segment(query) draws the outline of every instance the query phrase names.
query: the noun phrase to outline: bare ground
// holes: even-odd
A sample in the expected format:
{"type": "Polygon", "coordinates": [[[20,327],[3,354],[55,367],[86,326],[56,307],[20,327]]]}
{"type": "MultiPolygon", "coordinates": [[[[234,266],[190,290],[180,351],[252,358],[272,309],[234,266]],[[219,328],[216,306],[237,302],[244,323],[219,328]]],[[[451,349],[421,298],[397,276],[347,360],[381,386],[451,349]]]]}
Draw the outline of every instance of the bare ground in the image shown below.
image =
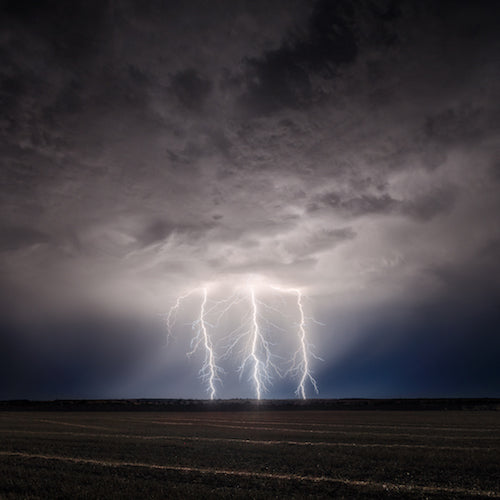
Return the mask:
{"type": "Polygon", "coordinates": [[[202,496],[208,498],[468,498],[474,497],[500,498],[500,413],[491,411],[435,411],[431,412],[357,411],[292,411],[179,413],[167,412],[0,412],[0,498],[192,498],[202,496]]]}

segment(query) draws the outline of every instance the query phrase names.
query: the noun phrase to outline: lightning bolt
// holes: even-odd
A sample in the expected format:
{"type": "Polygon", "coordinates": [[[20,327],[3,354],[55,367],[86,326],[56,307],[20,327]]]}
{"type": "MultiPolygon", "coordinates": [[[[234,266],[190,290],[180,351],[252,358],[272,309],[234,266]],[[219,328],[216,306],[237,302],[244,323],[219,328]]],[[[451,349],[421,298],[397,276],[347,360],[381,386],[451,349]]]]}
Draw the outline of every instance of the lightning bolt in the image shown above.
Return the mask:
{"type": "Polygon", "coordinates": [[[256,399],[260,400],[263,394],[268,388],[272,380],[272,372],[280,373],[278,367],[274,364],[272,351],[270,342],[266,339],[259,321],[260,317],[259,307],[260,303],[256,295],[255,288],[251,285],[248,289],[248,297],[250,304],[250,312],[244,324],[246,325],[238,335],[236,335],[235,340],[228,350],[231,352],[236,344],[246,339],[244,351],[248,353],[244,358],[238,369],[240,377],[245,370],[247,365],[251,365],[251,374],[250,379],[254,387],[256,399]]]}
{"type": "MultiPolygon", "coordinates": [[[[213,400],[216,394],[216,383],[221,381],[219,375],[223,370],[216,364],[215,353],[210,335],[208,329],[208,324],[206,320],[206,311],[208,299],[208,290],[206,286],[201,289],[202,295],[199,317],[192,324],[192,328],[197,332],[191,342],[192,350],[186,354],[190,357],[203,346],[205,357],[201,368],[199,372],[201,378],[208,386],[207,390],[210,395],[210,399],[213,400]]],[[[178,297],[167,315],[167,321],[168,334],[170,335],[178,311],[182,301],[200,289],[194,289],[178,297]]]]}
{"type": "Polygon", "coordinates": [[[282,292],[296,294],[296,302],[299,313],[298,334],[300,345],[293,358],[293,365],[290,371],[299,372],[299,383],[295,393],[303,399],[306,399],[306,384],[308,380],[313,387],[316,394],[319,392],[317,382],[312,375],[310,368],[309,358],[311,354],[311,346],[307,340],[306,321],[302,299],[303,299],[302,293],[299,289],[295,288],[284,289],[276,286],[271,286],[272,289],[282,292]]]}
{"type": "Polygon", "coordinates": [[[202,290],[203,294],[200,309],[200,314],[199,319],[193,324],[198,326],[198,333],[194,339],[194,346],[192,350],[188,355],[194,354],[198,349],[200,345],[203,345],[205,353],[205,357],[203,365],[200,371],[201,378],[208,384],[208,391],[210,395],[210,399],[214,399],[216,393],[215,382],[220,381],[218,374],[221,370],[216,364],[214,350],[211,339],[209,335],[205,316],[208,297],[208,291],[205,286],[202,290]]]}
{"type": "Polygon", "coordinates": [[[175,302],[168,312],[166,316],[167,340],[171,337],[173,329],[176,319],[178,311],[181,305],[181,302],[187,298],[197,290],[195,289],[177,297],[175,302]]]}
{"type": "Polygon", "coordinates": [[[311,374],[309,363],[309,344],[307,340],[307,336],[305,326],[305,318],[302,300],[302,295],[299,289],[294,289],[297,297],[297,304],[300,314],[299,333],[301,360],[299,364],[299,368],[302,373],[296,393],[301,395],[302,399],[306,399],[305,386],[308,379],[312,385],[317,395],[319,393],[317,382],[311,374]]]}
{"type": "Polygon", "coordinates": [[[298,315],[297,334],[299,346],[289,362],[289,367],[285,374],[290,374],[299,378],[295,394],[306,400],[306,386],[310,383],[317,394],[319,385],[311,373],[310,357],[317,358],[308,339],[307,320],[304,312],[303,295],[299,288],[286,288],[265,284],[258,287],[268,287],[280,293],[282,298],[281,305],[276,307],[267,301],[263,301],[253,285],[247,286],[243,289],[238,287],[234,289],[232,295],[221,300],[209,300],[208,287],[201,287],[190,291],[178,297],[168,313],[166,319],[168,335],[170,336],[179,310],[183,301],[195,292],[202,292],[199,314],[196,320],[192,322],[192,329],[197,332],[192,339],[190,356],[199,350],[204,350],[204,359],[200,372],[200,377],[207,386],[210,399],[214,399],[216,395],[216,384],[222,382],[220,375],[224,371],[217,365],[217,357],[210,332],[219,327],[223,317],[227,315],[231,309],[242,303],[250,306],[239,325],[221,340],[228,343],[223,348],[221,359],[238,354],[242,360],[237,370],[241,377],[246,372],[251,372],[249,377],[258,401],[272,382],[272,375],[275,373],[282,377],[279,367],[275,365],[274,345],[268,339],[267,331],[279,331],[286,335],[286,330],[272,320],[276,314],[288,322],[288,316],[284,311],[287,302],[283,300],[283,294],[291,294],[295,296],[296,311],[298,315]],[[214,325],[208,322],[207,317],[212,318],[214,325]],[[266,325],[265,331],[261,323],[266,325]]]}
{"type": "Polygon", "coordinates": [[[262,382],[261,365],[262,364],[257,355],[257,347],[260,339],[262,339],[261,332],[258,321],[258,311],[254,288],[250,287],[250,295],[252,307],[252,337],[250,358],[253,360],[253,372],[252,377],[254,382],[257,399],[261,399],[262,382]]]}

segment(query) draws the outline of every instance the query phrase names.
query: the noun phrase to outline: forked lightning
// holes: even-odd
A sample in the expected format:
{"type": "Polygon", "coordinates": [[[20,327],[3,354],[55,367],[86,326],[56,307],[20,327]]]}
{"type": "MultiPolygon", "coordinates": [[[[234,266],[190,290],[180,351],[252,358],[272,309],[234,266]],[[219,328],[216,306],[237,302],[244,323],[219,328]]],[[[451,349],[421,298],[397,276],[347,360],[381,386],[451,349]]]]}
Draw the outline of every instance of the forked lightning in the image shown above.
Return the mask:
{"type": "Polygon", "coordinates": [[[273,328],[285,332],[266,316],[266,310],[286,317],[283,311],[271,306],[262,299],[265,294],[258,294],[255,286],[249,285],[244,287],[240,287],[230,296],[221,300],[209,300],[209,291],[207,286],[196,288],[178,297],[166,316],[168,337],[172,334],[175,320],[183,301],[194,294],[201,295],[198,317],[191,324],[195,333],[191,343],[191,350],[187,355],[191,355],[200,350],[204,351],[204,359],[200,372],[200,377],[205,384],[211,400],[216,397],[217,385],[222,384],[221,375],[223,371],[217,363],[218,358],[232,356],[239,356],[241,360],[238,370],[241,376],[245,373],[249,373],[249,380],[252,385],[257,399],[261,399],[271,383],[273,374],[294,376],[299,381],[295,392],[297,396],[306,399],[306,387],[308,382],[318,394],[318,385],[311,372],[310,358],[314,356],[308,336],[302,293],[299,288],[285,288],[273,285],[259,285],[259,290],[270,289],[284,296],[295,295],[295,311],[294,316],[298,316],[295,335],[299,346],[289,361],[287,370],[282,374],[274,362],[273,344],[266,335],[262,325],[266,325],[266,331],[273,328]],[[232,309],[247,302],[249,307],[241,317],[240,323],[230,334],[225,337],[228,342],[226,346],[219,346],[223,356],[217,356],[214,345],[213,331],[220,326],[222,318],[228,315],[232,309]],[[207,320],[208,316],[214,320],[213,325],[207,320]]]}

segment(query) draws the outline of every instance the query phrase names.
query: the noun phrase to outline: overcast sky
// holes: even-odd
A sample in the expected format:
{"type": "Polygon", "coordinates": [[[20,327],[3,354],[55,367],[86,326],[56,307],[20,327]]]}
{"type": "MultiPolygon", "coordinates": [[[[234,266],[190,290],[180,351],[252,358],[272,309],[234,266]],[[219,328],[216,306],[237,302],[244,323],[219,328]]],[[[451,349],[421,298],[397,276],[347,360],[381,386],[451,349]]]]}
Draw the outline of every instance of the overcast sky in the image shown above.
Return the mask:
{"type": "MultiPolygon", "coordinates": [[[[236,286],[252,277],[305,291],[307,313],[323,324],[309,323],[311,339],[323,361],[312,361],[322,397],[433,396],[500,396],[500,66],[499,3],[495,1],[135,1],[11,1],[2,1],[0,49],[0,186],[0,290],[1,296],[0,397],[206,397],[196,360],[183,354],[193,333],[188,324],[200,303],[186,300],[174,340],[166,346],[164,314],[178,295],[208,282],[236,286]]],[[[253,396],[245,379],[240,382],[228,360],[220,397],[253,396]]],[[[266,397],[293,397],[293,381],[275,379],[266,397]]],[[[284,300],[294,323],[296,311],[284,300]]]]}

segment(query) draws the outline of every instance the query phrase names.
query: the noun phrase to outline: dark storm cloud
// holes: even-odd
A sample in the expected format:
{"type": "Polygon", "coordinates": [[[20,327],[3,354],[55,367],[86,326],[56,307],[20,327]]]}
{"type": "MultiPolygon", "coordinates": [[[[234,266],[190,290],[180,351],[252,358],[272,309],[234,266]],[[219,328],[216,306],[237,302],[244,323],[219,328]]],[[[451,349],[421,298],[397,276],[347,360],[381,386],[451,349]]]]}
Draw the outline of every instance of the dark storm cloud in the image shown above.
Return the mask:
{"type": "Polygon", "coordinates": [[[425,221],[430,219],[438,215],[444,214],[450,211],[453,207],[456,197],[456,190],[450,187],[444,186],[435,190],[430,190],[424,195],[403,204],[402,212],[409,215],[425,221]]]}
{"type": "Polygon", "coordinates": [[[88,57],[95,54],[104,39],[109,32],[109,7],[107,3],[94,1],[86,2],[77,1],[70,4],[50,0],[35,2],[28,0],[14,1],[8,0],[3,3],[3,12],[11,23],[19,23],[17,27],[28,29],[48,42],[53,52],[64,64],[79,65],[88,57]]]}
{"type": "Polygon", "coordinates": [[[47,241],[47,235],[46,235],[31,228],[21,227],[3,227],[1,230],[0,251],[11,250],[15,250],[34,245],[38,243],[42,243],[47,241]]]}
{"type": "Polygon", "coordinates": [[[358,56],[360,37],[370,38],[372,42],[382,45],[389,45],[396,41],[394,35],[388,33],[386,23],[399,15],[396,2],[386,2],[379,5],[364,2],[361,9],[356,9],[352,2],[344,1],[331,2],[322,0],[315,3],[307,25],[304,29],[289,33],[282,46],[275,50],[265,52],[262,57],[247,60],[246,91],[241,98],[242,103],[250,114],[265,114],[278,111],[283,108],[300,108],[324,97],[314,87],[312,79],[316,75],[327,80],[333,79],[344,65],[352,64],[358,56]],[[360,11],[370,17],[367,32],[359,33],[360,23],[360,11]]]}
{"type": "MultiPolygon", "coordinates": [[[[393,211],[398,202],[386,194],[379,196],[369,195],[365,195],[361,197],[343,199],[341,193],[331,192],[321,196],[319,202],[322,204],[332,208],[336,211],[352,216],[389,212],[393,211]]],[[[314,205],[310,207],[313,211],[318,208],[318,205],[314,205]]]]}
{"type": "Polygon", "coordinates": [[[406,200],[397,200],[386,193],[378,195],[367,194],[357,197],[349,197],[337,192],[331,192],[324,194],[316,201],[310,204],[308,208],[312,213],[324,207],[331,209],[337,214],[349,218],[370,215],[385,214],[404,215],[423,220],[428,220],[450,210],[453,206],[456,194],[455,190],[447,185],[437,189],[430,190],[425,194],[414,199],[406,200]]]}
{"type": "MultiPolygon", "coordinates": [[[[450,108],[441,111],[434,115],[427,118],[425,125],[425,133],[430,140],[443,144],[454,143],[462,143],[465,141],[473,141],[483,134],[484,128],[488,128],[489,123],[484,123],[486,117],[483,109],[475,109],[467,105],[464,105],[456,109],[450,108]]],[[[500,122],[495,125],[499,126],[500,122]]]]}
{"type": "Polygon", "coordinates": [[[144,232],[140,235],[139,240],[143,245],[147,245],[161,241],[168,237],[173,231],[176,228],[164,220],[155,220],[145,228],[144,232]]]}
{"type": "Polygon", "coordinates": [[[498,161],[494,163],[491,168],[491,174],[492,178],[498,181],[500,181],[500,161],[498,161]]]}
{"type": "Polygon", "coordinates": [[[199,112],[203,109],[204,104],[211,89],[211,83],[203,78],[193,69],[188,69],[179,73],[178,73],[172,77],[171,89],[182,105],[186,107],[187,109],[199,112]]]}
{"type": "MultiPolygon", "coordinates": [[[[355,316],[370,305],[385,310],[440,300],[440,304],[456,303],[455,290],[468,289],[473,297],[494,301],[499,289],[498,267],[494,263],[499,239],[498,146],[500,123],[498,3],[485,1],[309,1],[70,2],[54,1],[7,1],[2,3],[0,50],[0,188],[0,286],[7,318],[40,313],[46,326],[66,311],[75,311],[74,320],[56,326],[71,338],[67,352],[56,348],[44,358],[49,363],[74,352],[93,326],[83,325],[81,309],[98,318],[103,310],[153,314],[164,310],[178,293],[201,282],[228,279],[238,282],[250,274],[305,288],[310,295],[327,304],[327,319],[343,306],[355,316]]],[[[31,340],[29,330],[15,327],[4,351],[17,350],[20,360],[32,359],[19,354],[31,340]]],[[[327,330],[323,351],[335,355],[338,340],[327,330]]],[[[120,341],[111,332],[102,349],[109,356],[120,341]]],[[[392,359],[407,352],[403,338],[401,349],[383,351],[392,359]]],[[[121,329],[112,325],[95,327],[96,336],[121,329]]],[[[74,383],[89,364],[75,362],[74,383]]]]}

